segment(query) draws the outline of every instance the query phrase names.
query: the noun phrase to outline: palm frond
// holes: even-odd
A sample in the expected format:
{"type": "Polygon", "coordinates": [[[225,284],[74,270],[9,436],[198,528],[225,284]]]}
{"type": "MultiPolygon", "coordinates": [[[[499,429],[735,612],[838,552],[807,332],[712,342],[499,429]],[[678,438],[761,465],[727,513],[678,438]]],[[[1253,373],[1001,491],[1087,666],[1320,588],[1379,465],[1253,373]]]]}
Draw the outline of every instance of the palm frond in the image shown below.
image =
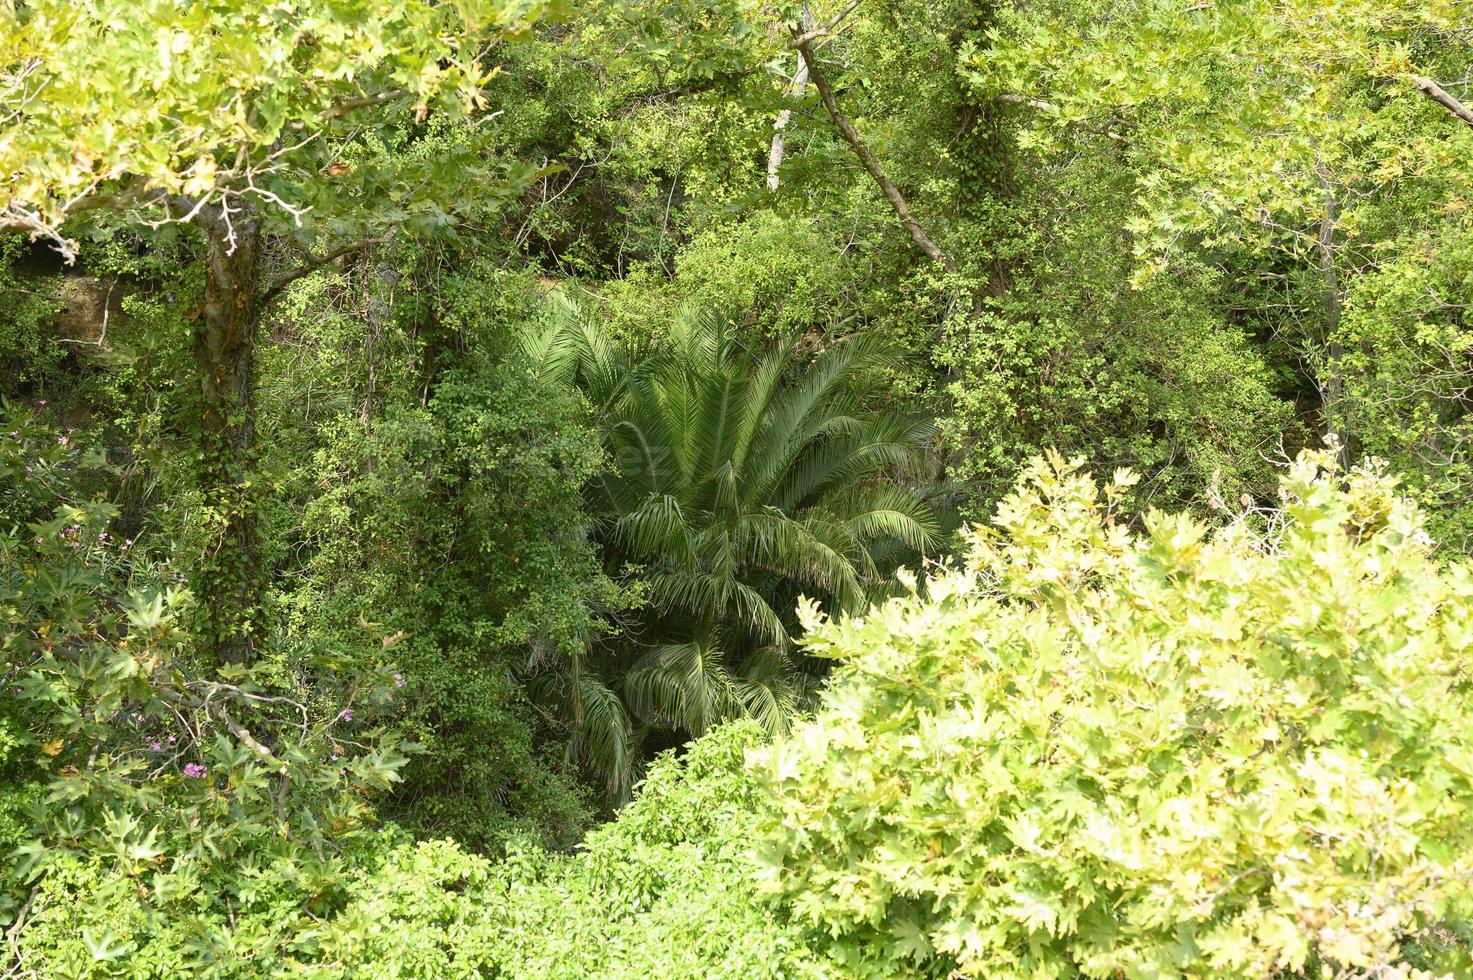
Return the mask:
{"type": "Polygon", "coordinates": [[[631,781],[635,755],[632,749],[632,730],[623,702],[601,676],[585,667],[577,673],[574,730],[568,746],[568,753],[605,777],[609,792],[618,795],[628,791],[631,781]]]}
{"type": "Polygon", "coordinates": [[[716,576],[699,569],[655,573],[651,577],[651,591],[654,602],[665,611],[684,611],[705,622],[724,622],[758,640],[771,643],[787,643],[789,638],[781,620],[760,593],[748,584],[729,577],[716,576]]]}
{"type": "Polygon", "coordinates": [[[913,464],[933,429],[929,422],[891,414],[880,414],[856,429],[842,430],[813,442],[784,474],[772,497],[772,505],[786,509],[799,507],[821,494],[863,483],[889,469],[905,470],[913,464]]]}
{"type": "Polygon", "coordinates": [[[746,658],[733,682],[734,692],[745,714],[755,720],[775,736],[786,734],[797,709],[798,695],[789,659],[781,649],[769,647],[758,650],[746,658]]]}
{"type": "Polygon", "coordinates": [[[857,553],[862,552],[856,540],[844,534],[842,527],[832,522],[827,524],[810,515],[806,520],[795,519],[774,508],[768,508],[762,513],[751,515],[745,520],[747,558],[750,564],[830,594],[845,608],[853,608],[863,599],[864,591],[855,567],[857,553]]]}
{"type": "Polygon", "coordinates": [[[870,602],[890,561],[934,547],[939,525],[927,499],[901,482],[915,472],[931,430],[924,420],[873,410],[874,385],[897,359],[892,346],[872,334],[845,339],[811,362],[794,359],[792,341],[755,355],[720,316],[692,307],[681,309],[662,342],[641,350],[614,344],[589,310],[567,302],[525,344],[529,359],[580,389],[601,415],[611,466],[588,489],[610,568],[633,562],[649,588],[649,605],[622,636],[599,647],[605,674],[575,684],[593,725],[579,738],[580,752],[603,771],[629,773],[635,721],[699,732],[723,717],[747,713],[775,732],[784,731],[813,677],[796,667],[784,616],[801,590],[851,612],[870,602]]]}
{"type": "Polygon", "coordinates": [[[748,460],[748,471],[754,492],[768,497],[780,481],[783,474],[808,444],[822,432],[822,426],[853,407],[854,392],[874,372],[893,363],[894,357],[890,346],[873,335],[863,335],[848,340],[823,355],[790,385],[780,390],[770,405],[760,433],[764,451],[748,460]]]}
{"type": "Polygon", "coordinates": [[[663,645],[648,653],[624,679],[624,690],[634,711],[648,722],[681,728],[697,736],[711,726],[736,714],[739,704],[723,651],[710,642],[692,642],[663,645]]]}
{"type": "Polygon", "coordinates": [[[841,514],[847,527],[862,542],[886,537],[891,538],[918,552],[925,552],[936,545],[940,531],[934,509],[914,492],[898,486],[882,484],[853,492],[831,503],[835,511],[841,514]]]}
{"type": "Polygon", "coordinates": [[[650,494],[635,508],[623,514],[612,524],[612,534],[636,556],[674,557],[677,561],[689,562],[693,555],[693,546],[686,520],[678,500],[667,494],[650,494]]]}

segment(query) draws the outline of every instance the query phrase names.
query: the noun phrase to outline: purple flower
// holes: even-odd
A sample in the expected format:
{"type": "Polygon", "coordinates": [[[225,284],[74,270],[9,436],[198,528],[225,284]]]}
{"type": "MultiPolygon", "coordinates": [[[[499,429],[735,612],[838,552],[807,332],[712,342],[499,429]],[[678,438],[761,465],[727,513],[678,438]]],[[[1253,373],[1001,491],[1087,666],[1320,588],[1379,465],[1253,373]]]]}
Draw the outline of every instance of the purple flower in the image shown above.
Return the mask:
{"type": "Polygon", "coordinates": [[[167,737],[167,742],[172,745],[176,740],[176,736],[171,735],[167,737]]]}
{"type": "Polygon", "coordinates": [[[338,720],[346,722],[351,722],[353,718],[353,713],[351,709],[345,709],[338,714],[338,720]]]}
{"type": "Polygon", "coordinates": [[[162,744],[158,740],[154,740],[149,744],[150,751],[157,753],[163,750],[162,744]]]}
{"type": "Polygon", "coordinates": [[[189,763],[184,766],[183,772],[186,777],[194,779],[203,778],[206,774],[206,767],[198,763],[189,763]]]}
{"type": "Polygon", "coordinates": [[[402,688],[406,684],[401,673],[395,672],[393,676],[394,683],[397,688],[402,688]]]}
{"type": "Polygon", "coordinates": [[[330,757],[330,761],[336,761],[339,759],[339,755],[337,753],[333,753],[330,757]]]}
{"type": "Polygon", "coordinates": [[[64,447],[69,444],[69,436],[60,436],[57,438],[57,442],[64,447]]]}

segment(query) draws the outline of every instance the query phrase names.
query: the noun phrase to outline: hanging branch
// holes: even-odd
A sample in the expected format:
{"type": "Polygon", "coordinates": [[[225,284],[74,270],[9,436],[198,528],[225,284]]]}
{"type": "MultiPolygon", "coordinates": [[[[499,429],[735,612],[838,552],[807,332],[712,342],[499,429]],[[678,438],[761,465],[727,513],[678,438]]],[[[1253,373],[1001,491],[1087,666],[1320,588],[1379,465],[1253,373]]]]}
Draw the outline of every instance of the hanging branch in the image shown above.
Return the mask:
{"type": "Polygon", "coordinates": [[[1414,86],[1426,96],[1446,108],[1465,124],[1473,128],[1473,111],[1431,79],[1423,76],[1411,75],[1407,77],[1414,86]]]}
{"type": "Polygon", "coordinates": [[[362,250],[370,245],[383,243],[384,239],[372,239],[349,244],[319,256],[301,249],[305,257],[302,264],[278,277],[262,293],[260,301],[263,308],[290,284],[331,262],[362,250]]]}
{"type": "Polygon", "coordinates": [[[811,80],[818,91],[822,102],[834,124],[883,193],[916,245],[926,254],[949,272],[957,271],[954,262],[939,248],[912,214],[902,194],[885,175],[877,160],[852,123],[839,108],[832,89],[815,56],[809,34],[799,34],[794,30],[794,45],[801,54],[811,80]]]}

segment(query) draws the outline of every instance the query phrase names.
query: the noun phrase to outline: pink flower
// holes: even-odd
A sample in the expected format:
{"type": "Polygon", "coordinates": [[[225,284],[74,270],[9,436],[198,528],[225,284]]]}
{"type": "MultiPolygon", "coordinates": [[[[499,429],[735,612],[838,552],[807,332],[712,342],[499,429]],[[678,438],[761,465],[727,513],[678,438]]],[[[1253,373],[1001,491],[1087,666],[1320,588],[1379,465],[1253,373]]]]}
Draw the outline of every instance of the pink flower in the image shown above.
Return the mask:
{"type": "Polygon", "coordinates": [[[150,751],[157,753],[163,750],[162,744],[159,741],[155,740],[150,743],[149,747],[150,751]]]}
{"type": "Polygon", "coordinates": [[[351,709],[345,709],[338,714],[338,720],[347,722],[351,722],[353,718],[353,713],[351,709]]]}
{"type": "Polygon", "coordinates": [[[43,407],[47,405],[47,400],[41,399],[38,404],[43,407]]]}
{"type": "Polygon", "coordinates": [[[183,772],[186,777],[196,779],[203,778],[206,774],[206,767],[198,763],[189,763],[184,766],[183,772]]]}
{"type": "Polygon", "coordinates": [[[393,676],[394,683],[397,688],[402,688],[406,684],[401,673],[395,672],[393,676]]]}

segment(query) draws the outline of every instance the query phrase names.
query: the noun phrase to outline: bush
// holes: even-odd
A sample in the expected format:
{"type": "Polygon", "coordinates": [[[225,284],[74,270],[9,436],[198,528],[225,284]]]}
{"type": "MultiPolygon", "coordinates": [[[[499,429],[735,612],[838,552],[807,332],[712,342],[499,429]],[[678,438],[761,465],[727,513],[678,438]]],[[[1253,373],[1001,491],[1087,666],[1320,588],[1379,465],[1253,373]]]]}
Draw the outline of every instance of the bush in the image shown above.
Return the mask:
{"type": "Polygon", "coordinates": [[[67,860],[49,877],[22,940],[26,965],[50,976],[381,977],[657,977],[686,978],[820,977],[833,975],[777,910],[757,894],[756,867],[749,855],[753,816],[766,805],[762,791],[743,770],[744,752],[764,736],[751,722],[715,729],[680,758],[668,753],[653,764],[641,795],[616,821],[591,834],[581,854],[560,857],[527,842],[499,863],[468,853],[451,841],[411,842],[395,830],[355,851],[352,868],[319,893],[277,881],[257,885],[249,907],[152,899],[97,861],[67,860]]]}
{"type": "Polygon", "coordinates": [[[312,960],[332,967],[321,975],[338,976],[358,965],[382,976],[435,978],[466,975],[563,978],[702,978],[813,977],[831,975],[777,910],[757,895],[755,866],[749,855],[755,814],[764,806],[762,793],[742,768],[744,752],[763,736],[755,724],[748,722],[722,727],[692,744],[683,759],[668,753],[653,763],[640,797],[613,822],[590,835],[580,855],[556,858],[534,847],[513,854],[505,863],[490,864],[442,842],[397,850],[381,871],[361,876],[347,887],[352,900],[322,933],[312,960]]]}
{"type": "Polygon", "coordinates": [[[453,836],[466,846],[494,853],[505,838],[535,825],[549,843],[569,845],[590,816],[569,767],[559,757],[557,738],[542,740],[520,676],[557,670],[597,627],[597,609],[615,590],[598,569],[582,507],[581,486],[604,462],[595,432],[582,422],[575,397],[539,382],[525,366],[506,359],[466,357],[467,364],[444,372],[428,405],[394,404],[371,426],[344,414],[323,427],[320,445],[292,478],[305,503],[282,535],[305,555],[278,596],[290,632],[324,648],[343,648],[361,635],[364,618],[404,637],[395,651],[409,703],[401,721],[423,751],[410,763],[388,811],[396,821],[425,836],[453,836]]]}
{"type": "Polygon", "coordinates": [[[1102,491],[1072,463],[1036,461],[997,513],[997,529],[977,533],[967,567],[935,576],[924,594],[894,600],[860,620],[812,624],[811,652],[839,660],[819,716],[767,752],[762,771],[778,805],[768,879],[802,917],[835,937],[835,953],[852,976],[944,975],[997,977],[1260,976],[1317,968],[1327,976],[1407,975],[1413,947],[1443,968],[1467,968],[1466,951],[1439,947],[1440,926],[1465,922],[1473,902],[1473,704],[1470,700],[1473,576],[1467,565],[1434,563],[1417,513],[1374,468],[1339,475],[1327,454],[1304,454],[1281,481],[1282,508],[1212,532],[1189,518],[1152,512],[1136,533],[1116,513],[1131,476],[1122,472],[1102,491]]]}
{"type": "Polygon", "coordinates": [[[43,401],[34,410],[8,403],[0,413],[0,616],[5,623],[0,710],[0,845],[4,845],[0,913],[12,940],[25,930],[13,971],[45,976],[177,976],[184,967],[238,977],[228,964],[250,961],[269,938],[232,928],[274,912],[332,903],[333,889],[349,864],[345,854],[377,838],[371,799],[398,780],[406,749],[394,726],[399,691],[387,641],[337,657],[291,646],[264,650],[251,665],[210,663],[184,627],[193,599],[177,573],[149,556],[150,543],[119,532],[104,454],[80,447],[81,436],[53,424],[43,401]]]}

